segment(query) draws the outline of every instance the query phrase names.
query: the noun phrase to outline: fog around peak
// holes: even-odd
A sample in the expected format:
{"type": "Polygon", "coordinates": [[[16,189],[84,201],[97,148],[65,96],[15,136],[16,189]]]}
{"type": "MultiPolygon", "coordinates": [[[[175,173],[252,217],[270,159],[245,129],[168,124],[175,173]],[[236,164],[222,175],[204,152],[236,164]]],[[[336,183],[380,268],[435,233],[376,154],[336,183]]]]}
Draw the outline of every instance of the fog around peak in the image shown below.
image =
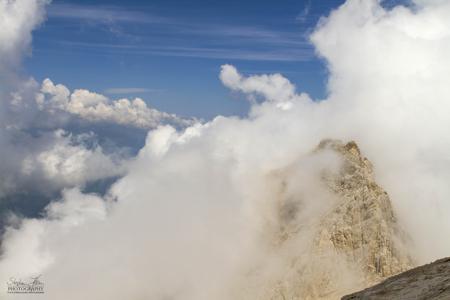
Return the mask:
{"type": "MultiPolygon", "coordinates": [[[[450,137],[447,132],[450,127],[450,3],[446,1],[416,1],[416,7],[396,6],[386,10],[378,0],[348,0],[318,23],[310,38],[318,56],[326,63],[329,73],[326,99],[314,99],[299,90],[282,74],[242,75],[236,66],[223,65],[219,77],[224,85],[252,103],[247,117],[218,117],[208,121],[191,120],[183,125],[156,121],[148,132],[145,144],[135,156],[123,154],[123,148],[108,152],[100,145],[80,142],[83,138],[59,131],[66,117],[106,121],[97,114],[107,111],[102,105],[121,105],[92,92],[70,91],[47,80],[42,85],[21,79],[2,92],[2,112],[16,108],[16,113],[0,130],[1,155],[12,159],[0,165],[2,174],[8,174],[2,183],[27,181],[32,173],[63,190],[59,200],[48,205],[42,218],[17,218],[4,235],[0,265],[0,281],[6,281],[13,273],[21,276],[44,274],[47,282],[52,283],[45,296],[49,299],[80,299],[87,289],[92,299],[136,299],[145,297],[155,299],[219,299],[258,298],[263,291],[259,288],[277,282],[292,259],[307,251],[318,219],[334,199],[321,183],[320,170],[339,168],[340,159],[332,153],[311,154],[322,139],[356,140],[363,154],[373,163],[376,180],[389,194],[401,226],[412,238],[411,250],[419,263],[449,255],[450,243],[445,237],[450,235],[450,185],[450,137]],[[279,228],[278,217],[281,185],[288,191],[282,196],[302,203],[297,220],[302,228],[287,246],[274,250],[272,233],[279,228]],[[41,113],[40,103],[63,119],[48,127],[52,129],[32,144],[46,143],[17,152],[13,140],[20,136],[20,146],[37,137],[23,136],[21,129],[30,124],[29,114],[41,113]],[[121,177],[104,195],[83,193],[83,184],[112,175],[121,177]],[[14,91],[27,82],[35,92],[14,98],[14,91]],[[51,94],[50,98],[36,103],[36,93],[51,94]],[[29,103],[33,113],[23,111],[22,103],[29,103]],[[72,164],[66,159],[79,156],[72,164]],[[78,106],[78,96],[85,97],[78,106]]],[[[32,28],[43,19],[44,3],[36,0],[1,1],[3,15],[15,14],[15,6],[25,4],[32,18],[13,18],[18,22],[16,36],[1,35],[2,41],[29,41],[32,28]]],[[[152,114],[140,114],[141,102],[128,102],[126,113],[119,109],[120,117],[109,111],[107,121],[127,120],[136,114],[148,121],[152,114]]],[[[9,191],[1,185],[0,192],[9,191]]]]}

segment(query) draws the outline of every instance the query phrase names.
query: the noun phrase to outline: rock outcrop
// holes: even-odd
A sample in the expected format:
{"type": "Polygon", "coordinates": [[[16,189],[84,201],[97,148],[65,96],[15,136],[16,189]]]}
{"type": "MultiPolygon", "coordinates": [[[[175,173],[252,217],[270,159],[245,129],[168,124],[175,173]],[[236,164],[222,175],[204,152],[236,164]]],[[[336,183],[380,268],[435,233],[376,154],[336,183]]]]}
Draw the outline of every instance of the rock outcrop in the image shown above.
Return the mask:
{"type": "MultiPolygon", "coordinates": [[[[407,235],[400,229],[388,195],[376,182],[374,178],[372,164],[361,153],[355,142],[343,143],[336,140],[323,140],[311,155],[318,155],[324,152],[330,152],[339,157],[342,161],[338,170],[324,167],[320,174],[321,180],[328,191],[335,196],[329,208],[323,212],[317,221],[309,250],[293,260],[292,266],[295,270],[295,276],[281,281],[269,299],[337,299],[344,295],[356,290],[372,285],[387,277],[409,269],[413,266],[413,262],[409,255],[405,246],[408,242],[407,235]],[[288,280],[295,281],[287,285],[288,280]]],[[[301,234],[301,229],[295,228],[291,230],[291,234],[283,227],[282,242],[287,243],[294,234],[301,234]]],[[[295,210],[289,209],[290,205],[287,201],[285,207],[280,210],[291,212],[280,214],[284,218],[288,218],[295,214],[295,210]]]]}
{"type": "Polygon", "coordinates": [[[439,300],[450,299],[450,258],[445,258],[432,263],[418,267],[389,278],[374,286],[350,295],[344,296],[341,300],[389,300],[393,299],[400,300],[408,300],[412,299],[419,300],[439,300]]]}
{"type": "Polygon", "coordinates": [[[318,250],[329,249],[343,254],[353,263],[363,268],[365,278],[367,282],[377,281],[381,279],[406,270],[412,267],[412,262],[403,246],[407,243],[407,236],[399,227],[388,194],[374,181],[372,164],[361,153],[355,142],[344,144],[338,141],[326,140],[321,143],[316,151],[320,151],[324,149],[331,149],[340,154],[343,159],[343,163],[338,174],[325,174],[324,178],[329,188],[340,198],[330,212],[323,217],[317,239],[318,250]]]}

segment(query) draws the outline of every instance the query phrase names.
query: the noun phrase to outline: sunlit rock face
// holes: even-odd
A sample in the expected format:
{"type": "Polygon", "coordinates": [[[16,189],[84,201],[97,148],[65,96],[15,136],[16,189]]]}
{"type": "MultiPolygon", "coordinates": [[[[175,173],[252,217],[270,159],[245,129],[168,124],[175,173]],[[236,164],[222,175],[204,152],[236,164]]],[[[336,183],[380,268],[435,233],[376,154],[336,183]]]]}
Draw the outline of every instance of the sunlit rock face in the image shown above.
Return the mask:
{"type": "MultiPolygon", "coordinates": [[[[308,249],[292,259],[288,275],[277,282],[267,298],[272,299],[336,299],[345,294],[366,287],[383,279],[411,268],[414,263],[407,250],[409,241],[408,237],[400,228],[393,210],[389,196],[385,190],[376,183],[373,172],[373,167],[369,160],[362,155],[360,150],[355,142],[343,143],[337,140],[323,140],[311,154],[313,156],[329,151],[342,160],[338,168],[324,166],[320,173],[320,177],[325,189],[333,195],[331,202],[314,224],[315,228],[308,249]]],[[[290,222],[289,218],[294,219],[296,212],[289,200],[281,198],[280,213],[281,223],[286,225],[280,227],[279,247],[281,248],[304,233],[304,228],[296,222],[290,222]]]]}

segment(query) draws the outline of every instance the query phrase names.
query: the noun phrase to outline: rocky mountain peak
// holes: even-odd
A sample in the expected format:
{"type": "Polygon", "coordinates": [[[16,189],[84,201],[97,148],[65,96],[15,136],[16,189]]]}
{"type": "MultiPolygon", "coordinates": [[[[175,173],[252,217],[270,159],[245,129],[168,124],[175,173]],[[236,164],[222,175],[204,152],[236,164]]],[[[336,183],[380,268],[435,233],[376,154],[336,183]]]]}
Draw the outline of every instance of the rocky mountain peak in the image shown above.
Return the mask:
{"type": "MultiPolygon", "coordinates": [[[[413,266],[413,262],[407,251],[408,237],[399,226],[388,193],[375,181],[373,167],[370,161],[363,156],[357,144],[353,141],[346,143],[336,140],[323,140],[310,155],[317,155],[329,151],[341,159],[340,167],[336,169],[324,167],[321,171],[321,180],[328,191],[334,195],[334,199],[328,209],[322,213],[316,223],[311,245],[307,254],[303,253],[293,260],[292,268],[296,269],[295,276],[280,281],[278,286],[271,295],[269,299],[336,299],[345,294],[362,288],[378,282],[387,277],[409,269],[413,266]],[[295,281],[290,283],[285,280],[295,281]]],[[[300,229],[290,230],[295,233],[289,235],[283,226],[283,243],[289,243],[290,236],[301,233],[300,229]]]]}
{"type": "Polygon", "coordinates": [[[412,266],[412,262],[403,246],[407,241],[407,236],[399,227],[389,196],[385,190],[377,184],[374,178],[372,165],[368,159],[362,155],[356,143],[352,141],[345,144],[335,140],[327,140],[320,143],[316,151],[320,151],[324,149],[331,149],[340,154],[343,159],[342,165],[338,174],[331,175],[327,174],[324,179],[329,189],[338,195],[338,200],[330,211],[323,217],[316,242],[319,249],[328,248],[343,254],[350,260],[363,268],[366,280],[371,281],[376,281],[380,279],[406,270],[412,266]]]}

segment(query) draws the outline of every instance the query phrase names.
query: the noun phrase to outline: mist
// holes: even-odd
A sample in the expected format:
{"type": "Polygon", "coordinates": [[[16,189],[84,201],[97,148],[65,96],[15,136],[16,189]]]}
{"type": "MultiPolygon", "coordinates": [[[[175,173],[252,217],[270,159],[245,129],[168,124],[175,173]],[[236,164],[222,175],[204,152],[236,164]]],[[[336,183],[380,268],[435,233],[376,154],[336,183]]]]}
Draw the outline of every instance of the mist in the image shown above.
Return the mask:
{"type": "MultiPolygon", "coordinates": [[[[0,281],[6,282],[8,278],[43,274],[47,285],[45,299],[122,299],[260,299],[270,295],[279,283],[293,284],[298,270],[289,267],[293,260],[306,260],[298,266],[308,266],[309,249],[320,218],[335,198],[323,185],[319,176],[323,170],[336,171],[341,161],[332,153],[314,154],[313,150],[324,139],[355,140],[366,157],[373,163],[377,182],[388,192],[402,228],[411,238],[410,253],[419,264],[449,255],[450,249],[450,184],[450,83],[450,1],[417,1],[408,6],[384,7],[379,0],[348,0],[320,20],[310,38],[318,56],[325,61],[329,73],[326,99],[314,99],[298,90],[283,74],[242,75],[234,65],[223,65],[217,79],[252,105],[245,118],[219,116],[209,121],[190,120],[182,124],[160,124],[148,132],[145,143],[136,156],[126,158],[102,151],[101,147],[81,148],[82,143],[70,144],[71,135],[54,130],[63,151],[51,144],[46,157],[72,149],[83,158],[75,161],[82,171],[60,178],[61,170],[48,182],[57,183],[63,194],[49,204],[41,218],[13,218],[3,238],[0,262],[0,281]],[[287,200],[300,207],[292,220],[299,229],[289,241],[280,245],[280,203],[287,200]],[[116,169],[115,175],[122,177],[103,195],[83,193],[82,186],[87,181],[106,177],[116,169]],[[108,168],[100,172],[93,160],[108,168]]],[[[359,275],[352,270],[341,270],[343,284],[351,284],[359,275]]],[[[33,159],[28,170],[45,170],[47,165],[33,159]]],[[[44,6],[38,1],[28,1],[37,5],[30,10],[39,16],[44,6]]],[[[311,259],[317,269],[329,267],[329,262],[311,259]]],[[[24,27],[26,38],[39,21],[24,27]]],[[[70,92],[63,92],[65,113],[70,92]]],[[[44,86],[56,88],[48,81],[36,91],[41,94],[44,86]]],[[[13,295],[15,299],[27,299],[27,295],[13,295]]],[[[97,97],[96,104],[108,101],[97,97]]],[[[61,95],[47,89],[46,94],[61,95]]],[[[2,1],[0,5],[8,6],[9,1],[2,1]]],[[[25,158],[16,158],[22,165],[25,158]]]]}

